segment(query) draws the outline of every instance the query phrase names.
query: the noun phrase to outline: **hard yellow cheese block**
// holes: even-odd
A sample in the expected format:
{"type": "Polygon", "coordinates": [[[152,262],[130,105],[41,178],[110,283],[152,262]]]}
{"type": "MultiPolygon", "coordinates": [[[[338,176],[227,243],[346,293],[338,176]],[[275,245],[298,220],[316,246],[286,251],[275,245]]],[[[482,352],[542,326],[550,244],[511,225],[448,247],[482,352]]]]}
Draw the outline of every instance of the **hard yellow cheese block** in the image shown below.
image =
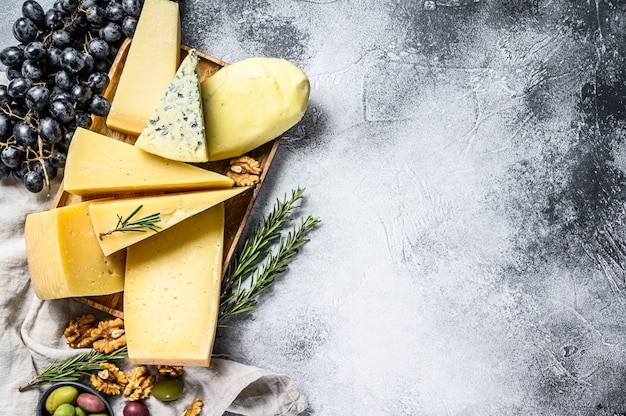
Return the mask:
{"type": "Polygon", "coordinates": [[[248,187],[234,187],[232,188],[142,197],[108,200],[92,203],[89,208],[93,226],[104,254],[108,255],[143,240],[167,229],[196,214],[210,208],[235,196],[250,188],[248,187]],[[138,231],[110,232],[116,229],[118,222],[118,216],[124,220],[140,208],[132,217],[132,221],[137,221],[148,216],[157,214],[158,218],[153,224],[158,227],[153,229],[143,228],[138,231]]]}
{"type": "Polygon", "coordinates": [[[108,256],[104,256],[92,227],[88,206],[90,201],[76,204],[28,215],[25,224],[25,238],[29,271],[32,287],[39,299],[55,299],[71,297],[104,295],[122,291],[124,287],[125,251],[108,256]]]}
{"type": "Polygon", "coordinates": [[[112,129],[135,135],[141,132],[146,123],[174,75],[179,64],[180,42],[179,8],[177,3],[167,0],[146,0],[143,6],[128,54],[106,122],[108,127],[112,129]]]}
{"type": "Polygon", "coordinates": [[[223,68],[203,81],[201,85],[205,126],[210,161],[214,161],[239,156],[279,136],[298,122],[303,116],[308,104],[310,88],[309,80],[303,71],[285,59],[256,57],[246,59],[223,68]]]}
{"type": "Polygon", "coordinates": [[[143,241],[127,248],[126,281],[124,299],[124,317],[129,358],[133,364],[162,364],[196,366],[208,366],[215,336],[219,303],[222,265],[224,224],[224,204],[219,204],[143,241]]]}
{"type": "Polygon", "coordinates": [[[204,125],[198,70],[198,58],[195,50],[191,49],[181,64],[177,72],[134,145],[143,150],[169,159],[187,162],[207,162],[208,158],[204,125]]]}
{"type": "Polygon", "coordinates": [[[64,189],[70,193],[80,195],[90,195],[106,193],[120,193],[132,191],[181,191],[185,190],[233,187],[233,181],[226,176],[181,162],[169,160],[143,151],[134,146],[82,128],[77,128],[69,147],[64,176],[64,189]]]}

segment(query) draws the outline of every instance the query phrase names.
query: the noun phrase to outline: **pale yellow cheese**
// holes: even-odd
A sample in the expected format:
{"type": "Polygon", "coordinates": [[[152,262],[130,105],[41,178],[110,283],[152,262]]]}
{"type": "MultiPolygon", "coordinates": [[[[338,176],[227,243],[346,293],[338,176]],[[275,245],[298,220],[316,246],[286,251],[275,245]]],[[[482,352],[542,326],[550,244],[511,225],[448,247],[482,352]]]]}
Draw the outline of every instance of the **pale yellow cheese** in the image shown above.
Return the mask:
{"type": "Polygon", "coordinates": [[[76,204],[28,215],[25,224],[25,238],[29,273],[33,290],[40,299],[55,299],[71,297],[104,295],[122,291],[124,286],[125,252],[121,251],[110,256],[104,256],[92,227],[87,201],[76,204]]]}
{"type": "Polygon", "coordinates": [[[308,104],[310,88],[309,80],[303,71],[285,59],[254,57],[224,67],[201,83],[206,138],[209,152],[209,160],[214,161],[239,156],[279,136],[298,122],[303,116],[308,104]]]}
{"type": "Polygon", "coordinates": [[[64,174],[64,189],[70,193],[80,195],[90,195],[108,193],[120,193],[134,191],[176,191],[233,187],[233,181],[226,176],[181,162],[169,160],[143,151],[134,146],[82,128],[77,128],[69,147],[64,174]]]}
{"type": "Polygon", "coordinates": [[[192,48],[181,64],[176,74],[135,143],[135,145],[143,150],[169,159],[187,162],[208,162],[208,157],[204,127],[201,95],[199,86],[198,61],[196,51],[192,48]]]}
{"type": "Polygon", "coordinates": [[[145,0],[119,82],[106,122],[109,128],[138,136],[146,123],[174,75],[179,64],[180,42],[179,8],[177,3],[167,0],[145,0]]]}
{"type": "Polygon", "coordinates": [[[232,188],[142,197],[107,200],[93,203],[89,206],[92,223],[100,245],[105,255],[111,254],[165,230],[196,214],[238,195],[250,187],[234,187],[232,188]],[[118,222],[118,216],[124,220],[140,208],[132,217],[132,221],[136,221],[151,215],[158,215],[158,220],[154,222],[155,228],[151,229],[143,228],[138,231],[116,232],[110,232],[116,229],[118,222]]]}
{"type": "Polygon", "coordinates": [[[131,246],[127,249],[126,280],[124,299],[125,327],[129,358],[133,364],[163,364],[193,366],[209,366],[216,328],[219,304],[223,249],[224,221],[224,203],[197,214],[162,232],[131,246]]]}

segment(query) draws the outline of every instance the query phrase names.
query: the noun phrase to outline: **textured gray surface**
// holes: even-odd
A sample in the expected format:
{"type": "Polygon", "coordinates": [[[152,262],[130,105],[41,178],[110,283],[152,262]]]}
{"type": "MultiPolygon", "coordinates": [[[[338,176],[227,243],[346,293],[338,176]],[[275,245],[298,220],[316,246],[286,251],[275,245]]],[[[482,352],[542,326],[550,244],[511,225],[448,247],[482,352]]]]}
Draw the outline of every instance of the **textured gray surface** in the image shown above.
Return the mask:
{"type": "MultiPolygon", "coordinates": [[[[252,218],[267,212],[275,200],[298,186],[306,187],[304,212],[318,215],[323,222],[284,278],[262,300],[252,319],[242,320],[218,339],[216,349],[240,361],[291,375],[308,396],[312,415],[609,415],[626,413],[625,325],[626,305],[625,179],[626,166],[624,88],[625,9],[615,1],[548,0],[456,1],[340,1],[189,0],[182,2],[183,42],[231,63],[255,55],[283,57],[296,63],[310,76],[312,89],[309,111],[299,126],[285,136],[252,218]]],[[[13,1],[4,0],[0,16],[0,44],[11,44],[9,24],[19,9],[13,1]]]]}

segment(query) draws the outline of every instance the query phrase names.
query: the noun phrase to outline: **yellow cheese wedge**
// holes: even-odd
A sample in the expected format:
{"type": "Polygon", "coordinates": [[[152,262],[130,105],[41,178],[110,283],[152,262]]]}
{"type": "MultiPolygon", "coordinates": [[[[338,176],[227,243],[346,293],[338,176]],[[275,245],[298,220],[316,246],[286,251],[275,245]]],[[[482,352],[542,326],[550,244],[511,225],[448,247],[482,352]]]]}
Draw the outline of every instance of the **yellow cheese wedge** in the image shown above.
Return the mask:
{"type": "Polygon", "coordinates": [[[174,78],[136,141],[135,145],[143,150],[169,159],[187,162],[208,162],[208,155],[207,150],[198,72],[198,58],[195,50],[191,49],[181,64],[174,78]]]}
{"type": "Polygon", "coordinates": [[[64,176],[64,189],[70,193],[80,195],[90,195],[108,193],[120,193],[132,191],[176,191],[233,187],[233,181],[226,176],[181,162],[169,160],[143,151],[134,146],[82,128],[77,128],[69,147],[64,176]]]}
{"type": "Polygon", "coordinates": [[[234,187],[232,188],[144,197],[109,200],[92,203],[89,208],[93,226],[104,254],[109,255],[115,252],[161,232],[198,213],[210,208],[235,196],[250,188],[248,187],[234,187]],[[130,222],[138,221],[155,214],[158,219],[150,224],[157,227],[144,227],[136,231],[114,231],[118,225],[118,217],[125,219],[132,215],[130,222]]]}
{"type": "Polygon", "coordinates": [[[308,104],[310,88],[309,81],[304,72],[293,64],[283,59],[255,57],[246,59],[225,67],[206,79],[201,84],[206,137],[209,153],[209,160],[214,161],[239,156],[279,136],[298,122],[303,116],[308,104]]]}
{"type": "Polygon", "coordinates": [[[224,217],[224,204],[219,204],[145,240],[131,246],[127,249],[126,280],[124,299],[125,328],[129,357],[132,363],[154,365],[161,364],[195,366],[208,366],[215,336],[219,303],[223,249],[224,217]]]}
{"type": "Polygon", "coordinates": [[[177,3],[167,0],[146,0],[143,7],[117,88],[106,123],[109,128],[129,134],[139,135],[174,75],[179,64],[180,42],[179,8],[177,3]]]}
{"type": "Polygon", "coordinates": [[[40,299],[55,299],[71,297],[104,295],[122,291],[124,286],[125,252],[121,251],[110,256],[104,256],[92,227],[87,201],[76,204],[28,215],[25,224],[25,238],[29,273],[33,290],[40,299]]]}

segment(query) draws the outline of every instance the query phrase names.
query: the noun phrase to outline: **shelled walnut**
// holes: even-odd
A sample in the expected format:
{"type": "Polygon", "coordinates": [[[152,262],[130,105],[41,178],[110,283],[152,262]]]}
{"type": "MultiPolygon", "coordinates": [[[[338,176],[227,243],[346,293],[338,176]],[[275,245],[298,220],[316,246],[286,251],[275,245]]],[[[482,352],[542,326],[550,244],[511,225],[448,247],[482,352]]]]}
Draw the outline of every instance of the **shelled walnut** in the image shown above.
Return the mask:
{"type": "Polygon", "coordinates": [[[125,345],[126,345],[126,339],[123,319],[116,318],[112,320],[102,321],[98,324],[97,332],[97,340],[93,342],[93,349],[105,353],[109,353],[125,345]]]}
{"type": "Polygon", "coordinates": [[[106,394],[119,395],[128,382],[127,378],[119,368],[113,364],[109,363],[103,363],[99,365],[103,368],[92,373],[90,377],[90,382],[97,390],[106,394]]]}
{"type": "Polygon", "coordinates": [[[182,416],[197,416],[199,415],[201,411],[203,406],[203,401],[198,398],[194,398],[193,401],[189,407],[187,407],[182,416]]]}
{"type": "Polygon", "coordinates": [[[150,394],[153,385],[156,380],[156,376],[150,373],[147,367],[143,366],[139,366],[127,375],[128,385],[127,383],[124,389],[124,395],[127,396],[130,401],[134,401],[147,398],[150,394]]]}
{"type": "Polygon", "coordinates": [[[85,314],[74,319],[69,322],[68,326],[64,331],[64,335],[66,338],[66,343],[73,348],[81,348],[90,347],[94,341],[98,338],[98,330],[95,316],[92,314],[85,314]]]}
{"type": "Polygon", "coordinates": [[[236,186],[251,186],[259,183],[262,170],[258,161],[251,157],[244,155],[230,160],[230,166],[229,171],[225,174],[234,181],[236,186]]]}
{"type": "Polygon", "coordinates": [[[158,369],[160,375],[168,376],[173,377],[177,377],[182,376],[184,369],[183,371],[183,366],[163,365],[157,365],[157,369],[158,369]]]}

